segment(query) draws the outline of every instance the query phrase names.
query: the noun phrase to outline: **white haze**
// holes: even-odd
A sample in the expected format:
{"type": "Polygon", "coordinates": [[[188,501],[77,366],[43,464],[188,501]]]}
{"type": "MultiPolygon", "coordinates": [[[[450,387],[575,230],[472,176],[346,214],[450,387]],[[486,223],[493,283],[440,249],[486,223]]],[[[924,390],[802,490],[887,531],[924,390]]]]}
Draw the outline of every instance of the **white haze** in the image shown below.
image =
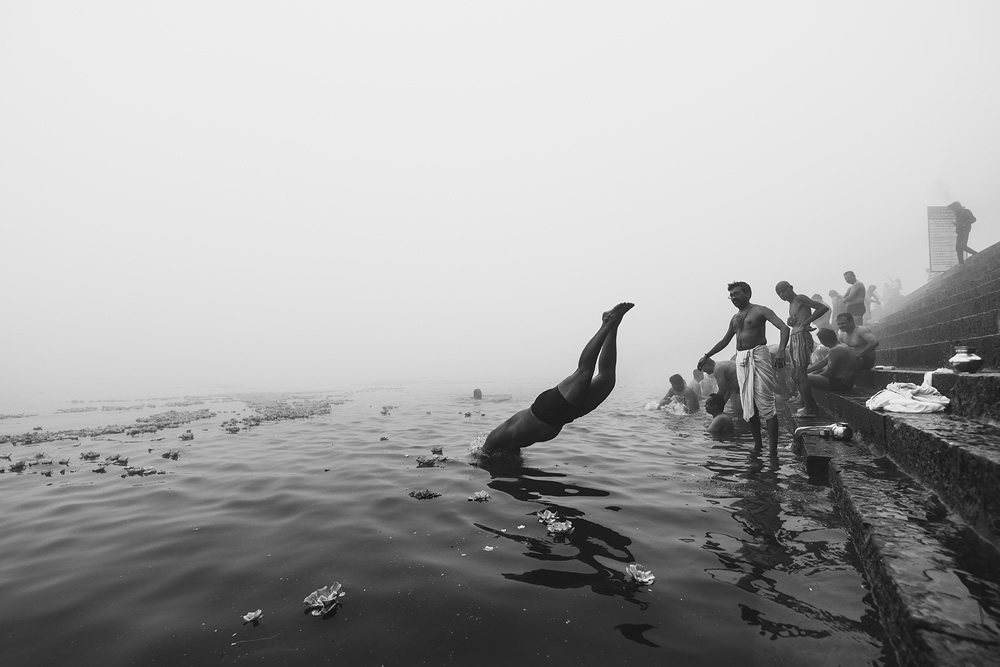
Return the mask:
{"type": "Polygon", "coordinates": [[[772,287],[784,278],[805,294],[845,289],[842,273],[850,268],[865,283],[900,277],[906,293],[926,282],[926,207],[959,199],[978,216],[969,244],[980,249],[1000,240],[1000,2],[688,2],[21,2],[0,0],[0,218],[3,242],[0,410],[26,396],[52,392],[90,399],[204,391],[334,389],[357,383],[458,382],[501,389],[508,383],[550,386],[571,371],[601,312],[621,300],[635,301],[619,337],[619,382],[666,388],[670,373],[689,374],[696,359],[722,336],[731,313],[725,284],[746,279],[759,302],[785,312],[772,287]]]}

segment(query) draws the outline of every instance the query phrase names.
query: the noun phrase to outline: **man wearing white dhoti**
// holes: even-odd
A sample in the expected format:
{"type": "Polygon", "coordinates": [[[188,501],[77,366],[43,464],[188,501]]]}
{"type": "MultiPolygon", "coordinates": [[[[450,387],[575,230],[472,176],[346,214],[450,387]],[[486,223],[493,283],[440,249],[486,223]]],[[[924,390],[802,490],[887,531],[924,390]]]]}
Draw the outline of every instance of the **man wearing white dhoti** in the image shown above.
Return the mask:
{"type": "Polygon", "coordinates": [[[726,348],[735,335],[737,342],[737,375],[744,415],[750,425],[755,444],[755,451],[760,451],[762,447],[761,418],[765,420],[768,432],[770,455],[777,456],[778,425],[774,399],[774,367],[783,368],[786,348],[790,329],[771,309],[761,305],[750,303],[751,289],[746,282],[735,282],[728,285],[729,299],[739,312],[732,317],[726,335],[698,361],[697,368],[701,369],[714,354],[726,348]],[[773,364],[767,348],[766,329],[767,321],[780,330],[780,340],[773,364]]]}

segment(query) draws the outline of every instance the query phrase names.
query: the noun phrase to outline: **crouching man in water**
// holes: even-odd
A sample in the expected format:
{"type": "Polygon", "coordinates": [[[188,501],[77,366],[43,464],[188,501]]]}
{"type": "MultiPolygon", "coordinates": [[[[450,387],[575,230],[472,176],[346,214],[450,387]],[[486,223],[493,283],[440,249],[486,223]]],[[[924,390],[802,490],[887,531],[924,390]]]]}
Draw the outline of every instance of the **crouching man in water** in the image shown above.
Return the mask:
{"type": "Polygon", "coordinates": [[[583,349],[576,371],[562,381],[555,387],[539,394],[530,408],[519,411],[489,433],[482,448],[484,454],[488,455],[503,451],[515,452],[530,445],[551,440],[561,431],[562,426],[591,412],[609,396],[615,385],[617,353],[616,336],[622,318],[635,304],[625,302],[619,304],[605,313],[599,330],[583,349]]]}
{"type": "Polygon", "coordinates": [[[762,448],[761,420],[765,420],[768,433],[770,455],[776,458],[779,425],[776,414],[774,393],[775,389],[774,369],[767,346],[765,328],[768,321],[780,331],[780,340],[774,363],[779,369],[784,366],[785,350],[789,335],[789,328],[769,307],[750,303],[751,289],[746,282],[735,282],[728,285],[729,298],[738,312],[731,319],[725,335],[698,361],[697,368],[702,369],[714,354],[726,348],[735,336],[737,341],[737,377],[744,418],[748,420],[757,452],[762,448]]]}

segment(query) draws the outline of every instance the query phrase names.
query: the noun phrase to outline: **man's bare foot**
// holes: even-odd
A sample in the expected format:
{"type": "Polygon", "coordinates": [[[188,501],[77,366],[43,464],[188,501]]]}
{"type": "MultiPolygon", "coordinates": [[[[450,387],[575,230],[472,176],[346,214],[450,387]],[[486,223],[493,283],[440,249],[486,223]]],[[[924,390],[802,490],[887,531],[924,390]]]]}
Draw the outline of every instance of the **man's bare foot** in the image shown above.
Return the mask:
{"type": "Polygon", "coordinates": [[[627,311],[634,307],[634,303],[627,302],[623,302],[602,314],[602,321],[606,322],[610,320],[620,320],[627,311]]]}

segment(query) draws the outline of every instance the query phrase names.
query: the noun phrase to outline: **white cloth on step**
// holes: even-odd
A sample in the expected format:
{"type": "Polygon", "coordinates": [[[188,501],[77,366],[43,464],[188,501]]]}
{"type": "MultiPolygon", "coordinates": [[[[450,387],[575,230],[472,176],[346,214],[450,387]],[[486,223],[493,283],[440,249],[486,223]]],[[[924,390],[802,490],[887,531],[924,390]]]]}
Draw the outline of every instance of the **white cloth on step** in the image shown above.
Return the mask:
{"type": "Polygon", "coordinates": [[[947,397],[942,395],[932,384],[933,370],[925,373],[923,382],[920,386],[912,383],[898,382],[889,383],[887,387],[874,395],[866,401],[866,408],[874,410],[902,413],[927,413],[943,411],[950,401],[947,397]]]}

